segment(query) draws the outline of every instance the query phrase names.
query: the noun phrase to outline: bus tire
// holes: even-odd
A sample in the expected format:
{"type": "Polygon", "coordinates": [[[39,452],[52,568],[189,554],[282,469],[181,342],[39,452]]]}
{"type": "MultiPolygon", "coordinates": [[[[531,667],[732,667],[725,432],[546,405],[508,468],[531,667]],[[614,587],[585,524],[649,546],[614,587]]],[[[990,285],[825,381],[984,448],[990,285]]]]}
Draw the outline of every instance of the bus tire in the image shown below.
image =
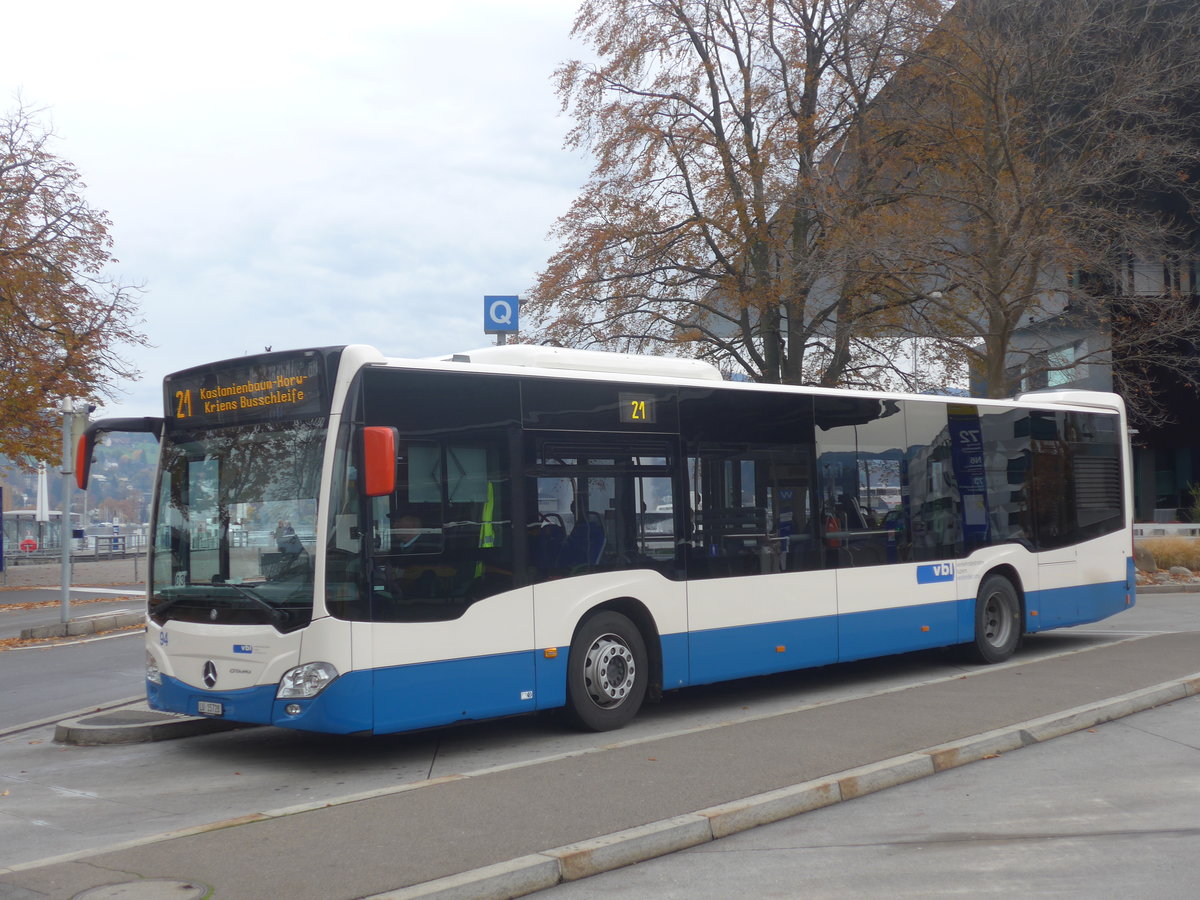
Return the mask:
{"type": "Polygon", "coordinates": [[[1016,589],[1010,579],[1002,575],[992,574],[984,578],[977,595],[975,611],[975,637],[973,642],[963,646],[969,661],[987,664],[1003,662],[1011,657],[1017,648],[1022,633],[1021,620],[1021,603],[1016,589]]]}
{"type": "Polygon", "coordinates": [[[625,616],[611,611],[605,611],[586,619],[572,641],[568,659],[568,707],[574,721],[585,730],[604,731],[621,728],[636,715],[645,697],[650,675],[644,640],[638,628],[625,616]]]}

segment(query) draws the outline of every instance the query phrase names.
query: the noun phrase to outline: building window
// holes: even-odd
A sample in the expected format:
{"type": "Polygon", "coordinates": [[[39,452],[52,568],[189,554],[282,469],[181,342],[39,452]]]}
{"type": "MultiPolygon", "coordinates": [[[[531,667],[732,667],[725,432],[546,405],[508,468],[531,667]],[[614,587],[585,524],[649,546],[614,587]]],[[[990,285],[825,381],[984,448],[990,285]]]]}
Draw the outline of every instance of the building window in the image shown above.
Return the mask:
{"type": "Polygon", "coordinates": [[[1051,387],[1061,386],[1078,381],[1087,376],[1086,365],[1077,362],[1084,356],[1086,350],[1084,342],[1080,341],[1052,349],[1047,355],[1046,386],[1051,387]]]}

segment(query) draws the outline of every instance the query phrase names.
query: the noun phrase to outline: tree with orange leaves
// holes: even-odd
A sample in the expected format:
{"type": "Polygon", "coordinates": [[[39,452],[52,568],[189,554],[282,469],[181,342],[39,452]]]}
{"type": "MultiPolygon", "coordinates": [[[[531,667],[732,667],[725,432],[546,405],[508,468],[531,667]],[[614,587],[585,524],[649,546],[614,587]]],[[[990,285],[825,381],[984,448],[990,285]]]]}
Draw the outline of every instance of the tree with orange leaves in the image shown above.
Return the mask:
{"type": "MultiPolygon", "coordinates": [[[[867,288],[879,271],[865,220],[894,200],[896,179],[874,179],[889,138],[884,122],[859,116],[930,28],[946,5],[938,0],[584,0],[573,30],[595,49],[596,63],[570,62],[558,72],[558,94],[576,122],[567,142],[596,156],[592,178],[553,232],[561,244],[526,301],[526,316],[535,322],[528,336],[544,342],[642,352],[659,350],[696,355],[769,383],[872,381],[872,373],[854,374],[854,343],[883,328],[913,296],[867,288]],[[858,160],[845,181],[827,177],[834,152],[858,160]]],[[[887,360],[875,353],[866,363],[877,368],[887,360]]]]}
{"type": "Polygon", "coordinates": [[[1167,412],[1155,403],[1161,380],[1198,382],[1194,347],[1200,336],[1195,246],[1200,234],[1200,104],[1200,59],[1195,46],[1200,7],[1190,0],[961,0],[932,32],[883,99],[892,120],[901,122],[892,159],[907,159],[897,183],[903,197],[877,222],[876,241],[893,246],[892,264],[925,299],[905,310],[911,332],[935,340],[944,356],[968,363],[992,397],[1069,381],[1087,365],[1110,370],[1137,423],[1150,424],[1167,412]]]}
{"type": "Polygon", "coordinates": [[[50,151],[51,134],[38,125],[29,109],[22,107],[0,119],[0,455],[16,460],[28,457],[46,460],[55,458],[61,446],[55,409],[67,397],[95,401],[108,394],[114,380],[137,376],[134,368],[117,354],[119,345],[144,345],[145,339],[136,329],[138,290],[114,281],[105,271],[111,262],[111,225],[105,213],[88,205],[81,194],[84,187],[76,168],[50,151]]]}

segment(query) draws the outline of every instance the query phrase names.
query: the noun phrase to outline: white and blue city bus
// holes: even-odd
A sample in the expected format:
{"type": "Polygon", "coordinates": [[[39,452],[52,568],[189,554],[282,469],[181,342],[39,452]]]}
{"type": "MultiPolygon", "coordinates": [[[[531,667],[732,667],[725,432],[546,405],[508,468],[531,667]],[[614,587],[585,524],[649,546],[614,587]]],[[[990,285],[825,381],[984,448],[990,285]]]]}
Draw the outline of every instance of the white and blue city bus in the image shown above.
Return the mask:
{"type": "Polygon", "coordinates": [[[161,439],[148,583],[147,692],[153,709],[333,733],[385,733],[565,706],[585,728],[608,730],[627,723],[647,697],[686,686],[955,644],[980,663],[1009,659],[1024,633],[1096,621],[1133,605],[1130,469],[1123,404],[1116,395],[1065,390],[994,401],[725,382],[704,363],[515,345],[490,348],[437,361],[391,360],[365,345],[263,354],[188,369],[164,379],[164,418],[100,420],[82,439],[80,480],[97,433],[120,430],[152,431],[161,439]]]}

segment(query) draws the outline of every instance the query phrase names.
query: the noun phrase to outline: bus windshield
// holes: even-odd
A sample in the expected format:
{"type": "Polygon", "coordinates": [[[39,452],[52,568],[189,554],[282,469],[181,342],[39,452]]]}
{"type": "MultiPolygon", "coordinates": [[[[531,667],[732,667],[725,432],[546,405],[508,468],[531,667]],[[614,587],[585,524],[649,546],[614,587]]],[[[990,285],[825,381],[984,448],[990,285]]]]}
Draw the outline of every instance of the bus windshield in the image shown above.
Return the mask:
{"type": "Polygon", "coordinates": [[[284,632],[305,626],[311,619],[313,598],[313,553],[318,507],[317,498],[326,425],[324,418],[168,433],[163,441],[152,554],[149,614],[158,625],[169,620],[229,624],[269,624],[284,632]]]}

